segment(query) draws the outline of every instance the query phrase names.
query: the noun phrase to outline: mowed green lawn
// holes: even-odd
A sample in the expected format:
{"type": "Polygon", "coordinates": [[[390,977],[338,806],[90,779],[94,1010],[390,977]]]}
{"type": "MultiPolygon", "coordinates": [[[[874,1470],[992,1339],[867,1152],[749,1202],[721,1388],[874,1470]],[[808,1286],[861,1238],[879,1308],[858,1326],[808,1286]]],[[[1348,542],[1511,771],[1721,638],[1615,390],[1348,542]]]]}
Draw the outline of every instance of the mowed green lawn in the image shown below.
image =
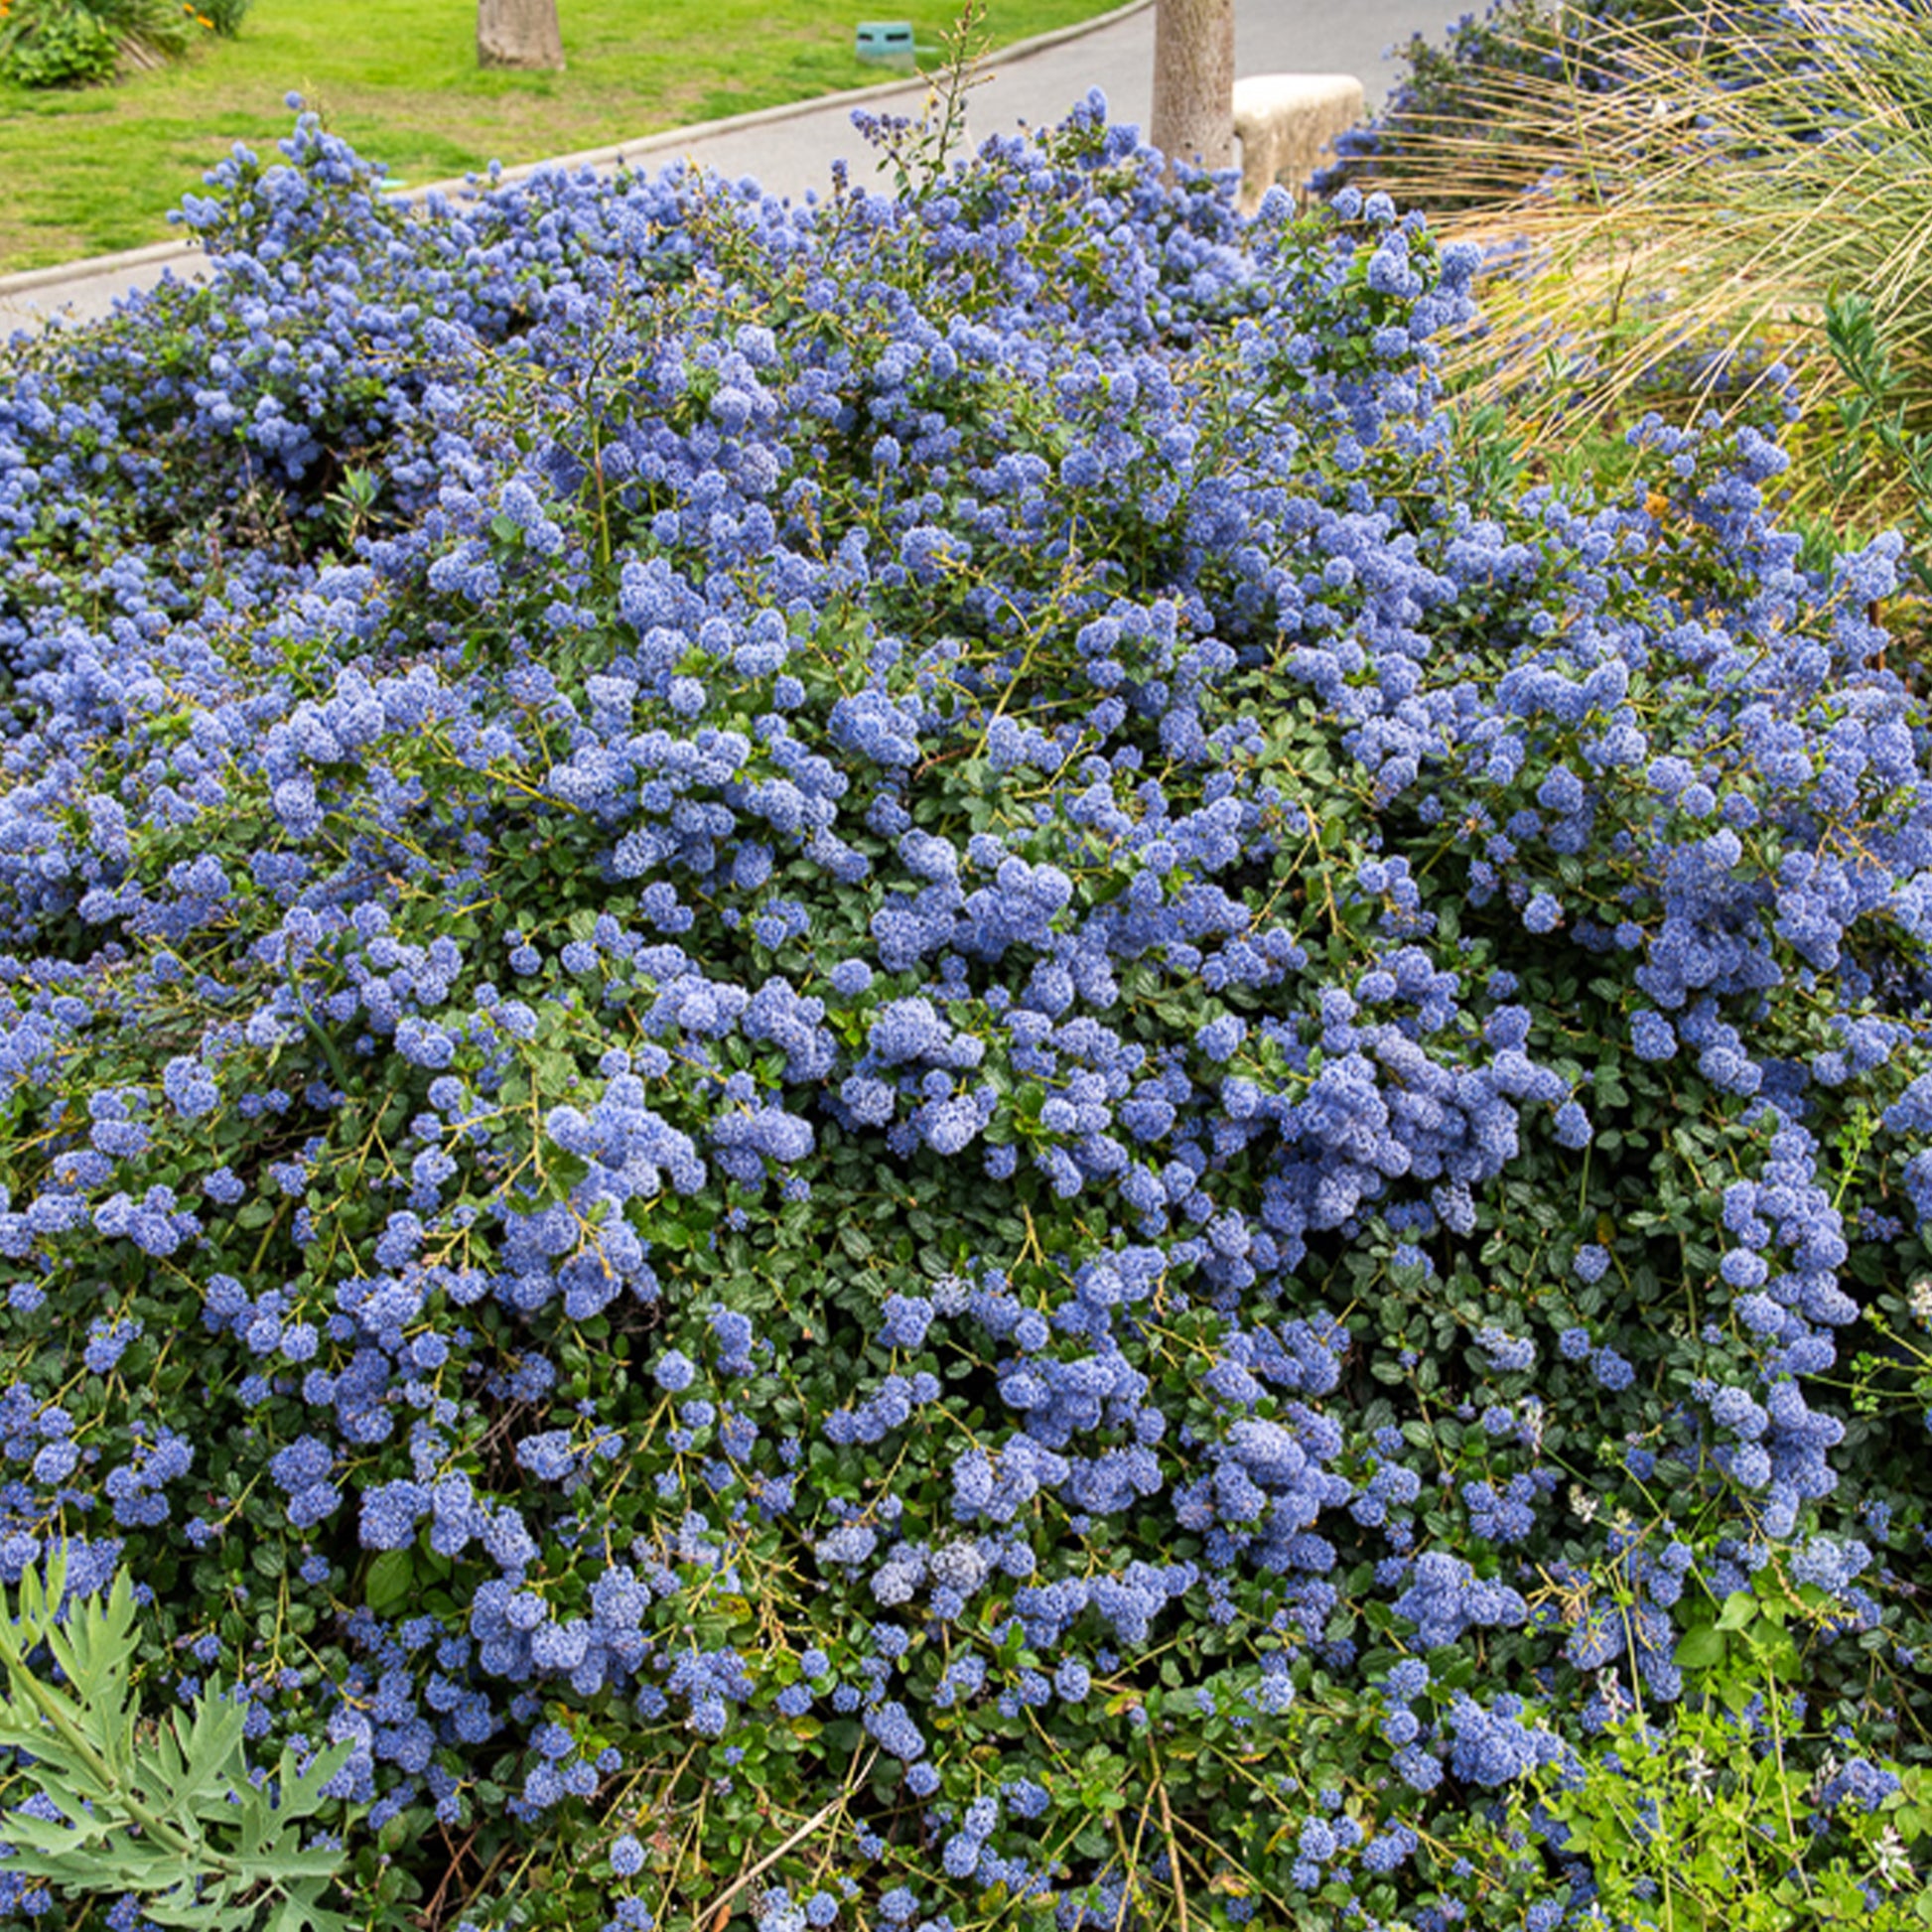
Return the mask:
{"type": "MultiPolygon", "coordinates": [[[[551,74],[484,72],[476,68],[474,0],[257,0],[234,42],[208,41],[186,64],[98,88],[38,92],[0,83],[0,273],[149,243],[168,237],[165,214],[237,140],[268,153],[291,125],[283,97],[294,88],[342,135],[409,184],[458,175],[495,159],[508,165],[616,142],[688,123],[770,106],[891,77],[853,55],[854,29],[861,19],[910,19],[919,42],[936,44],[955,16],[945,0],[560,0],[567,71],[551,74]]],[[[986,32],[995,47],[1103,14],[1119,0],[988,0],[986,32]]]]}

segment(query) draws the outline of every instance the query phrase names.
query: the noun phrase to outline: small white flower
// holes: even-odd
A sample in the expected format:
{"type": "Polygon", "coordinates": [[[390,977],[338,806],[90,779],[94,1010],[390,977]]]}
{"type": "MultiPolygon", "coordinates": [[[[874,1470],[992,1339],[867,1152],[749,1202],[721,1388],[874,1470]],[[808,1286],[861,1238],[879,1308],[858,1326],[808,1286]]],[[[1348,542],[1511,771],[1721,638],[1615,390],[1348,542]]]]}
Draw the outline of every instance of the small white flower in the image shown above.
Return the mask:
{"type": "Polygon", "coordinates": [[[1876,1844],[1875,1875],[1889,1888],[1894,1888],[1914,1875],[1913,1867],[1902,1839],[1894,1826],[1886,1825],[1880,1834],[1876,1844]]]}
{"type": "Polygon", "coordinates": [[[1569,1494],[1570,1508],[1587,1525],[1593,1520],[1599,1508],[1599,1498],[1580,1485],[1572,1484],[1569,1494]]]}
{"type": "Polygon", "coordinates": [[[1630,1708],[1614,1665],[1598,1670],[1596,1677],[1597,1689],[1613,1722],[1630,1708]]]}
{"type": "Polygon", "coordinates": [[[1924,1277],[1912,1284],[1909,1293],[1910,1311],[1915,1319],[1925,1326],[1932,1327],[1932,1277],[1924,1277]]]}

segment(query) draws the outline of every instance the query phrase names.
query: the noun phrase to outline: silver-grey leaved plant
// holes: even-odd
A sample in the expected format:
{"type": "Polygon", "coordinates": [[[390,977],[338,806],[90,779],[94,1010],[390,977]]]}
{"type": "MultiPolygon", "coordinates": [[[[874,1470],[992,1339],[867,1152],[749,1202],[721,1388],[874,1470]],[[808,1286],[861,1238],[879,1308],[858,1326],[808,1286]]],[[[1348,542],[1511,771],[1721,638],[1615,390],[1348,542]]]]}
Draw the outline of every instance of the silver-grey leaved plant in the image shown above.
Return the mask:
{"type": "Polygon", "coordinates": [[[0,1865],[46,1881],[66,1895],[133,1893],[145,1915],[160,1924],[219,1932],[346,1932],[352,1921],[322,1902],[345,1859],[341,1849],[302,1846],[301,1827],[324,1803],[323,1790],[353,1747],[341,1743],[300,1764],[286,1745],[271,1778],[253,1782],[244,1739],[245,1707],[212,1681],[194,1703],[157,1724],[144,1723],[130,1694],[130,1667],[136,1652],[134,1600],[128,1573],[118,1572],[107,1594],[77,1595],[64,1607],[67,1560],[57,1551],[42,1576],[30,1567],[12,1603],[0,1589],[0,1656],[7,1690],[0,1704],[0,1743],[31,1755],[23,1768],[58,1819],[11,1808],[0,1821],[0,1835],[10,1847],[0,1865]],[[68,1682],[63,1689],[35,1668],[33,1656],[44,1643],[68,1682]]]}

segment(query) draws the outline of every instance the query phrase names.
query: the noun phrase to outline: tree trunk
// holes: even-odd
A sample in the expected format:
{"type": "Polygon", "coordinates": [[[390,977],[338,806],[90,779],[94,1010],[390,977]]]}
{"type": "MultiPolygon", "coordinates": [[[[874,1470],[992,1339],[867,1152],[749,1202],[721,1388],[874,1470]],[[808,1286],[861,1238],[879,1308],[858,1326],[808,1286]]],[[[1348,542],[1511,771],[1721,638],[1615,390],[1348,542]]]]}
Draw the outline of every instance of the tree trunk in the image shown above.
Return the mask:
{"type": "Polygon", "coordinates": [[[1157,0],[1153,114],[1148,138],[1166,157],[1221,170],[1233,163],[1234,0],[1157,0]]]}
{"type": "Polygon", "coordinates": [[[480,67],[524,69],[563,69],[565,63],[555,0],[479,0],[477,40],[480,67]]]}

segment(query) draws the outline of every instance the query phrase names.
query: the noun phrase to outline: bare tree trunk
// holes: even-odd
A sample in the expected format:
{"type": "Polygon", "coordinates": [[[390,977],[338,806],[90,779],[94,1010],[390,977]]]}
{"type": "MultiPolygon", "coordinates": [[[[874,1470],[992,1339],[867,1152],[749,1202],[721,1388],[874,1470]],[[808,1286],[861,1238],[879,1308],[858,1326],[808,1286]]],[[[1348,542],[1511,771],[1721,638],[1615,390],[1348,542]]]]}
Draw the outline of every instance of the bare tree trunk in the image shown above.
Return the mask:
{"type": "Polygon", "coordinates": [[[479,0],[477,42],[480,67],[525,69],[561,69],[565,67],[556,0],[479,0]]]}
{"type": "Polygon", "coordinates": [[[1211,169],[1228,168],[1233,162],[1234,0],[1157,0],[1154,98],[1149,140],[1171,160],[1194,161],[1211,169]]]}

